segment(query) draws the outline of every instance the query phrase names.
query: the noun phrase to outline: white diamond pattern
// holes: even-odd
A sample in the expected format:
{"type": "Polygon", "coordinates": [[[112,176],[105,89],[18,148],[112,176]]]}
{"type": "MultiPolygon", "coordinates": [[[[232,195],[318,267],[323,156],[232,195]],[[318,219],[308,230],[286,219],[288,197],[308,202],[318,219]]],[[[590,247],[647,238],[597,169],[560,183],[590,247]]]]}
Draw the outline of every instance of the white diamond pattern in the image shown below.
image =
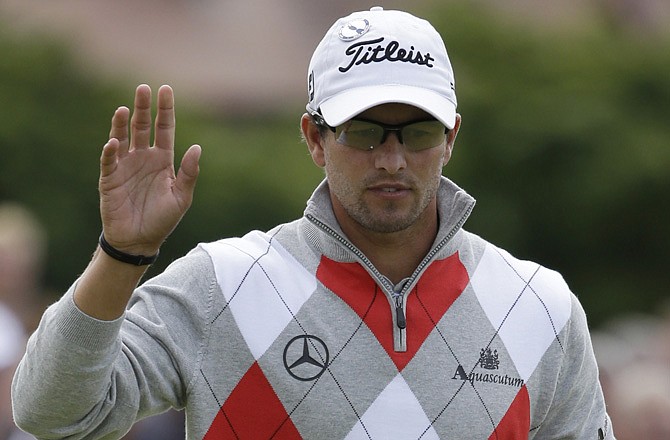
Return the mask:
{"type": "Polygon", "coordinates": [[[427,417],[420,404],[402,376],[398,374],[381,393],[368,409],[346,437],[347,440],[368,439],[387,439],[392,438],[432,440],[439,440],[439,437],[431,425],[431,421],[427,417]]]}
{"type": "Polygon", "coordinates": [[[228,302],[231,311],[255,359],[259,359],[272,344],[316,289],[316,278],[301,265],[275,240],[269,235],[258,232],[253,232],[242,238],[228,239],[214,243],[201,245],[213,259],[218,282],[228,302]],[[282,296],[281,292],[291,292],[288,298],[282,296]],[[246,254],[249,258],[239,258],[246,254]],[[281,264],[271,264],[274,260],[281,264]]]}
{"type": "Polygon", "coordinates": [[[531,262],[517,260],[505,251],[488,245],[471,281],[472,285],[483,309],[504,343],[522,379],[526,382],[537,366],[547,349],[555,339],[570,317],[571,309],[570,292],[560,275],[531,262]],[[537,292],[543,292],[541,297],[537,292]]]}

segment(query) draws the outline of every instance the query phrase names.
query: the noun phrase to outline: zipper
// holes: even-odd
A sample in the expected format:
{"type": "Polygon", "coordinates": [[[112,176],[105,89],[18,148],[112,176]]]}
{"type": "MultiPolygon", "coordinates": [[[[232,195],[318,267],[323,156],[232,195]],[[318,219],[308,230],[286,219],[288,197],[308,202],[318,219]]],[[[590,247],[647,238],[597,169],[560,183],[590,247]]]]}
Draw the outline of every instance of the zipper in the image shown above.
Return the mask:
{"type": "Polygon", "coordinates": [[[306,218],[314,224],[334,238],[357,256],[382,284],[384,289],[389,295],[393,297],[393,287],[383,274],[379,271],[365,255],[347,239],[342,236],[326,224],[319,220],[311,214],[307,214],[306,218]]]}
{"type": "Polygon", "coordinates": [[[399,294],[394,297],[395,301],[396,324],[399,329],[404,330],[406,327],[406,319],[404,311],[403,304],[404,296],[401,294],[399,294]]]}
{"type": "Polygon", "coordinates": [[[407,324],[404,304],[406,296],[415,284],[419,276],[434,257],[456,233],[463,225],[471,213],[474,207],[474,203],[471,203],[458,222],[445,237],[435,246],[430,251],[417,267],[411,276],[398,294],[391,283],[372,263],[362,252],[347,239],[311,214],[305,214],[307,219],[340,243],[360,259],[360,260],[374,275],[380,282],[387,295],[393,299],[395,307],[395,317],[396,331],[394,331],[394,345],[395,351],[402,352],[406,351],[406,340],[405,335],[407,324]]]}
{"type": "Polygon", "coordinates": [[[458,230],[460,230],[474,208],[474,203],[471,203],[466,210],[457,223],[443,239],[438,244],[433,247],[417,267],[401,291],[399,295],[402,299],[406,295],[408,291],[412,289],[418,277],[428,265],[435,255],[451,240],[458,230]]]}

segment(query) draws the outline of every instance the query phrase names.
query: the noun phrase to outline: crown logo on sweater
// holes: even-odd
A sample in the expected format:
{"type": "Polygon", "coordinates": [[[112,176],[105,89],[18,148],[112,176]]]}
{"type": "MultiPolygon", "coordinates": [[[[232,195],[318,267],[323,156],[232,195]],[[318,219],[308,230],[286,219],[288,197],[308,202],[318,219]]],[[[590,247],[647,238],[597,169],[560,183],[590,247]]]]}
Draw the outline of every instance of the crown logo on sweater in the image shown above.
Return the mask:
{"type": "Polygon", "coordinates": [[[490,347],[485,348],[487,349],[481,349],[479,363],[480,367],[489,370],[498,370],[500,363],[499,358],[497,350],[492,351],[490,347]]]}

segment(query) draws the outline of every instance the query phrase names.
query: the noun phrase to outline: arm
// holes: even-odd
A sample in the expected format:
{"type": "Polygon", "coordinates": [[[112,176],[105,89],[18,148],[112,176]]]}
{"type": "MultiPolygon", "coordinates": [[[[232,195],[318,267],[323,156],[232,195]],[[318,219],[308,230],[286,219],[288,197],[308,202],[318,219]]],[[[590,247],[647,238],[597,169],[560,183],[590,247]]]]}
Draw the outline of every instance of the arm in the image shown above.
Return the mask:
{"type": "Polygon", "coordinates": [[[614,440],[614,435],[610,419],[607,413],[602,390],[599,380],[598,368],[592,346],[585,313],[577,298],[572,296],[572,316],[564,334],[565,348],[559,379],[551,398],[551,406],[545,420],[531,438],[539,439],[550,438],[585,440],[592,439],[614,440]]]}
{"type": "MultiPolygon", "coordinates": [[[[174,140],[175,124],[174,101],[172,89],[165,85],[158,90],[158,110],[155,123],[154,147],[150,147],[151,127],[151,90],[147,85],[140,85],[136,90],[134,111],[130,123],[130,138],[128,133],[129,108],[119,107],[113,115],[109,141],[103,147],[100,163],[100,207],[104,236],[113,247],[128,254],[153,255],[180,220],[191,204],[198,171],[198,162],[201,151],[199,146],[193,145],[184,155],[178,174],[174,173],[174,140]]],[[[102,320],[112,320],[122,315],[132,292],[147,268],[133,266],[114,260],[98,248],[91,262],[79,280],[74,298],[77,305],[84,313],[102,320]]]]}
{"type": "MultiPolygon", "coordinates": [[[[60,301],[47,310],[36,333],[32,336],[25,355],[15,375],[13,385],[13,406],[16,423],[45,438],[117,438],[137,417],[161,410],[178,401],[178,394],[147,386],[155,381],[164,387],[180,388],[177,368],[170,368],[172,354],[164,347],[178,347],[171,336],[153,332],[153,326],[139,332],[128,331],[139,328],[124,318],[126,306],[145,269],[117,261],[98,249],[82,276],[60,301]]],[[[130,110],[122,106],[114,113],[109,140],[103,148],[100,164],[100,208],[104,234],[110,244],[124,253],[150,255],[156,252],[190,206],[198,170],[200,147],[192,146],[185,155],[177,175],[174,171],[174,102],[172,90],[165,85],[158,91],[158,112],[156,117],[154,147],[149,146],[151,127],[151,89],[143,84],[136,89],[134,115],[129,119],[130,110]]],[[[172,323],[176,329],[190,324],[172,323]]],[[[162,316],[156,316],[151,318],[158,323],[162,316]]]]}
{"type": "Polygon", "coordinates": [[[198,373],[202,343],[208,339],[213,303],[214,274],[209,255],[197,248],[186,256],[175,261],[162,273],[146,282],[134,291],[127,310],[122,318],[112,321],[101,321],[84,314],[74,303],[72,293],[76,285],[46,311],[39,327],[28,343],[27,353],[16,372],[13,383],[13,407],[16,424],[40,439],[118,439],[139,419],[173,408],[185,407],[189,384],[198,373]]]}

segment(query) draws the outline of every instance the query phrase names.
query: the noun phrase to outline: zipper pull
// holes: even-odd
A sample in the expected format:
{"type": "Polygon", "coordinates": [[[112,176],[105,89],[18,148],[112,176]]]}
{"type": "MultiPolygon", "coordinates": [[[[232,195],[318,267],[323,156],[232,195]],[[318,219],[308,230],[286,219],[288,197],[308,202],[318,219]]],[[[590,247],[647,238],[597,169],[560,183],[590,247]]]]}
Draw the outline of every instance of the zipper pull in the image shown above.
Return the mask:
{"type": "Polygon", "coordinates": [[[396,320],[398,328],[402,329],[406,329],[406,319],[402,304],[403,300],[403,295],[399,295],[395,297],[396,307],[396,320]]]}

